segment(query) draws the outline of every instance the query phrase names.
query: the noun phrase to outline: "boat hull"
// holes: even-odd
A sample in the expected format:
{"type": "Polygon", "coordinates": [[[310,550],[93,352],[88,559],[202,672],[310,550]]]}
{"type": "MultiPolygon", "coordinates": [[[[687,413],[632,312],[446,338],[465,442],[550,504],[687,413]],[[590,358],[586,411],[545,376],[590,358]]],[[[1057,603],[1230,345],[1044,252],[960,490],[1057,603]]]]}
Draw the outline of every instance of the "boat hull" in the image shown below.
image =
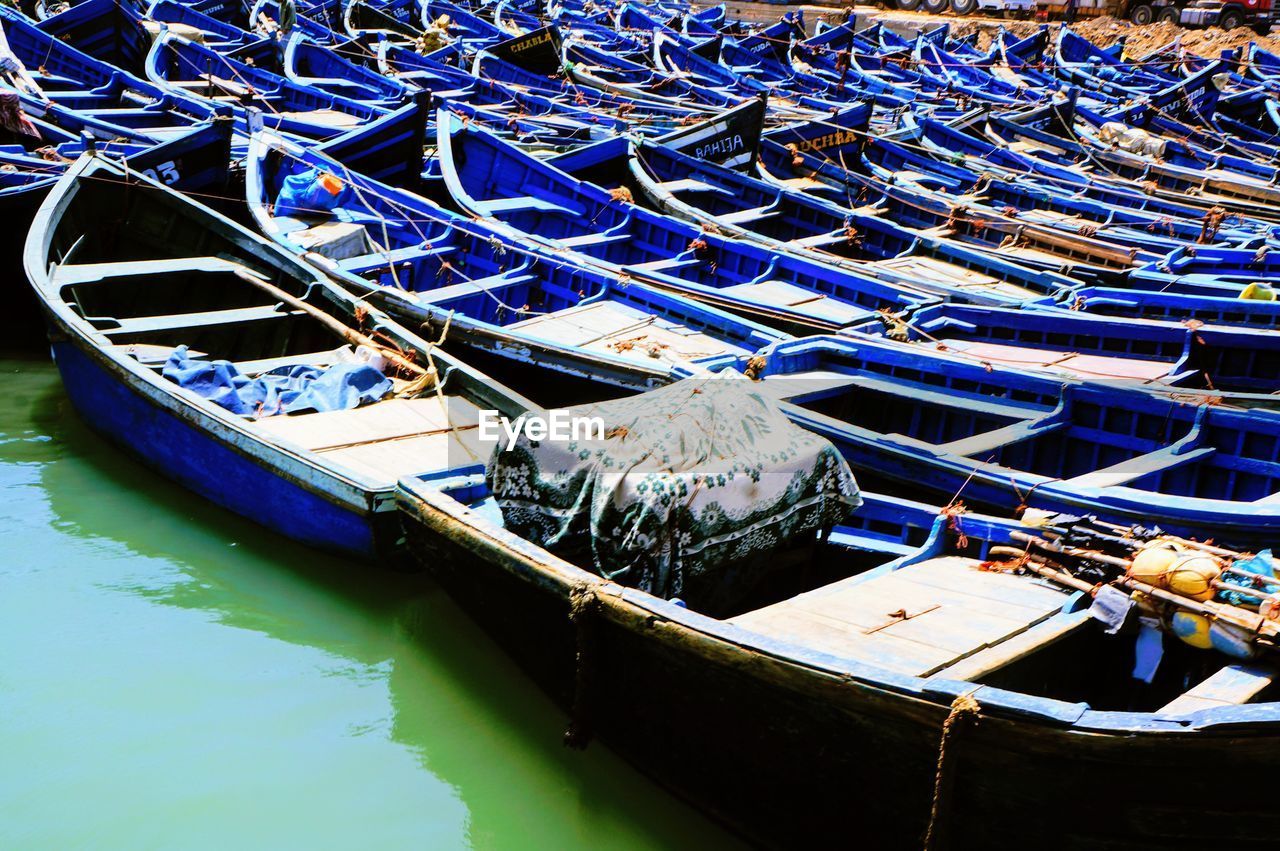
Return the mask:
{"type": "MultiPolygon", "coordinates": [[[[634,602],[644,595],[600,583],[589,598],[543,571],[527,555],[475,530],[465,519],[401,494],[409,549],[457,601],[577,723],[671,791],[760,844],[772,847],[920,848],[931,819],[941,737],[953,694],[967,684],[939,682],[936,691],[887,674],[883,686],[785,658],[778,644],[749,646],[702,633],[634,602]]],[[[975,722],[961,722],[948,743],[931,848],[1259,848],[1272,841],[1278,817],[1263,801],[1244,796],[1221,797],[1218,781],[1225,776],[1247,785],[1263,782],[1280,750],[1280,741],[1261,730],[1206,734],[1112,734],[1075,730],[1065,716],[1058,723],[983,715],[975,722]],[[1045,802],[1080,801],[1084,795],[1091,804],[1050,815],[1045,802]],[[1212,815],[1200,807],[1213,800],[1212,815]]]]}
{"type": "Polygon", "coordinates": [[[67,393],[78,414],[94,430],[162,474],[221,507],[248,518],[297,541],[331,551],[370,559],[389,553],[398,536],[394,512],[379,512],[319,493],[258,456],[249,445],[239,446],[214,436],[208,423],[199,423],[200,414],[183,416],[175,405],[168,405],[131,380],[132,376],[89,347],[80,347],[64,335],[56,335],[51,350],[67,393]]]}

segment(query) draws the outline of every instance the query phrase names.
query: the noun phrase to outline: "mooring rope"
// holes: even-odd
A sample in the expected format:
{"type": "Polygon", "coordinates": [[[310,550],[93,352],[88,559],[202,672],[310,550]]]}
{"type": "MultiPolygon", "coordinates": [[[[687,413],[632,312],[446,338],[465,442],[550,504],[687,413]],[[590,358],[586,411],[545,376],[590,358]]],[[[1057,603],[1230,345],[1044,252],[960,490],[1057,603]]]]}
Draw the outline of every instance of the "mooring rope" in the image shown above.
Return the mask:
{"type": "Polygon", "coordinates": [[[944,723],[939,747],[934,789],[928,825],[923,842],[924,851],[934,851],[942,846],[942,833],[940,821],[948,801],[949,794],[954,778],[954,759],[948,760],[949,753],[954,753],[953,739],[963,727],[978,724],[981,705],[970,693],[959,696],[952,702],[950,711],[944,723]]]}
{"type": "Polygon", "coordinates": [[[564,745],[577,749],[585,749],[591,738],[590,699],[590,678],[594,660],[592,635],[594,628],[591,617],[599,606],[599,599],[592,585],[585,584],[575,587],[570,593],[570,605],[569,618],[575,630],[576,648],[573,693],[569,724],[564,734],[564,745]]]}

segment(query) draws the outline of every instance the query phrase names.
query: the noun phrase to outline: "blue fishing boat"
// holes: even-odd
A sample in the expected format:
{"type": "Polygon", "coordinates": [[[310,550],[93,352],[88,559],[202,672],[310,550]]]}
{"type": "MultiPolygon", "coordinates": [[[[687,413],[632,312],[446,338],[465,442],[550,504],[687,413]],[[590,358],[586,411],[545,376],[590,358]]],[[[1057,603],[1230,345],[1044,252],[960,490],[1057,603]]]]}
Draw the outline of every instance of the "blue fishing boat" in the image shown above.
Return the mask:
{"type": "Polygon", "coordinates": [[[264,124],[285,132],[316,139],[333,137],[386,113],[386,107],[373,105],[289,81],[282,76],[237,60],[171,32],[163,32],[156,40],[147,58],[147,77],[159,86],[182,97],[210,104],[223,104],[235,113],[243,127],[247,128],[249,109],[260,111],[264,124]]]}
{"type": "MultiPolygon", "coordinates": [[[[285,77],[297,84],[327,92],[378,108],[395,107],[408,96],[409,90],[403,82],[388,78],[374,69],[355,62],[299,32],[293,32],[284,40],[281,69],[285,77]]],[[[365,51],[366,58],[373,58],[373,51],[365,51]]],[[[349,53],[359,55],[358,48],[352,48],[349,53]]]]}
{"type": "Polygon", "coordinates": [[[882,315],[877,322],[848,329],[853,334],[868,334],[974,362],[1139,388],[1189,401],[1220,402],[1238,406],[1280,408],[1280,340],[1268,329],[1232,328],[1200,321],[1166,322],[1102,317],[1078,310],[1053,312],[949,304],[923,308],[907,316],[882,315]]]}
{"type": "MultiPolygon", "coordinates": [[[[98,141],[90,137],[74,140],[51,125],[39,124],[44,145],[37,151],[27,151],[18,146],[0,146],[0,214],[12,222],[30,222],[59,177],[88,148],[126,163],[131,170],[179,190],[215,197],[225,195],[230,183],[230,119],[218,119],[167,141],[154,143],[98,141]]],[[[8,345],[21,348],[43,348],[46,342],[38,305],[21,269],[21,260],[27,229],[11,228],[0,242],[0,252],[11,260],[5,268],[16,285],[8,293],[17,322],[8,345]]]]}
{"type": "MultiPolygon", "coordinates": [[[[528,250],[506,236],[436,206],[416,195],[369,179],[325,155],[330,146],[308,150],[269,133],[256,134],[245,164],[248,205],[260,229],[282,247],[312,263],[356,292],[417,326],[427,322],[454,343],[524,364],[534,364],[611,385],[645,388],[672,380],[676,368],[696,369],[747,360],[760,348],[786,335],[634,280],[626,282],[555,255],[528,250]],[[286,205],[285,187],[327,174],[345,183],[341,204],[329,208],[299,209],[286,205]]],[[[334,145],[349,148],[358,159],[371,159],[354,137],[334,145]]]]}
{"type": "MultiPolygon", "coordinates": [[[[1114,633],[1088,613],[1096,574],[1051,568],[1026,542],[1115,538],[1122,533],[1077,520],[1049,518],[1047,530],[864,492],[860,506],[821,538],[773,556],[771,581],[757,581],[749,598],[726,610],[640,587],[626,575],[607,579],[590,557],[554,551],[517,522],[517,503],[479,467],[461,476],[405,478],[398,495],[410,551],[570,717],[566,742],[581,745],[592,735],[680,795],[763,845],[848,845],[850,817],[856,820],[857,842],[883,848],[956,846],[1029,847],[1045,842],[1044,800],[1071,800],[1085,791],[1108,805],[1053,825],[1054,840],[1068,846],[1269,842],[1268,802],[1256,796],[1226,796],[1222,821],[1175,817],[1166,784],[1151,782],[1153,770],[1181,778],[1181,791],[1215,799],[1222,775],[1201,768],[1212,763],[1238,779],[1264,785],[1276,756],[1274,668],[1164,641],[1164,656],[1146,684],[1133,678],[1136,656],[1144,672],[1150,663],[1133,631],[1114,633]],[[850,788],[876,789],[876,795],[849,796],[850,788]]],[[[645,410],[667,411],[655,395],[645,410]]]]}
{"type": "Polygon", "coordinates": [[[531,406],[334,285],[306,264],[209,209],[101,157],[85,156],[69,169],[42,206],[25,247],[25,265],[49,326],[53,355],[72,405],[90,426],[155,469],[221,506],[305,543],[368,559],[394,557],[400,534],[392,500],[394,483],[401,475],[450,470],[460,458],[472,464],[480,453],[473,439],[478,406],[515,414],[531,406]]]}
{"type": "Polygon", "coordinates": [[[466,126],[443,110],[437,117],[437,153],[445,186],[458,206],[518,240],[531,240],[551,251],[568,252],[587,265],[671,289],[787,331],[837,328],[864,319],[879,308],[922,304],[934,299],[930,294],[906,284],[878,280],[826,264],[736,241],[636,206],[625,187],[601,187],[578,180],[547,163],[532,158],[482,129],[466,126]]]}
{"type": "Polygon", "coordinates": [[[22,68],[10,74],[10,88],[18,93],[25,112],[77,135],[85,131],[103,140],[155,141],[181,135],[213,118],[220,110],[213,105],[168,92],[78,50],[33,25],[19,13],[7,7],[0,7],[0,16],[10,48],[22,68]]]}
{"type": "Polygon", "coordinates": [[[1118,523],[1156,523],[1170,532],[1245,544],[1266,543],[1280,506],[1279,443],[1269,452],[1242,447],[1276,443],[1276,414],[1213,406],[1208,399],[1185,401],[1115,385],[1038,376],[1023,370],[861,340],[813,338],[778,344],[766,353],[765,381],[774,374],[794,420],[834,441],[853,466],[925,494],[1018,513],[1030,508],[1103,517],[1118,523]]]}
{"type": "MultiPolygon", "coordinates": [[[[761,144],[760,169],[763,176],[784,186],[797,177],[823,184],[846,198],[849,208],[864,208],[876,215],[920,231],[926,236],[946,239],[980,251],[1001,255],[1027,267],[1078,277],[1093,282],[1111,282],[1146,261],[1156,259],[1149,254],[1144,257],[1139,249],[1111,245],[1086,235],[1068,233],[1001,214],[977,212],[943,194],[928,191],[918,185],[904,185],[853,170],[847,163],[786,147],[767,138],[761,144]]],[[[890,144],[879,138],[871,140],[877,146],[890,144]]]]}
{"type": "Polygon", "coordinates": [[[1015,303],[1068,291],[1075,283],[1054,273],[1022,267],[1009,260],[905,228],[886,218],[751,177],[674,151],[665,145],[647,142],[619,143],[620,155],[626,156],[635,185],[656,209],[712,227],[722,234],[756,241],[778,251],[819,254],[824,261],[845,265],[863,274],[909,284],[952,300],[987,304],[1015,303]]]}

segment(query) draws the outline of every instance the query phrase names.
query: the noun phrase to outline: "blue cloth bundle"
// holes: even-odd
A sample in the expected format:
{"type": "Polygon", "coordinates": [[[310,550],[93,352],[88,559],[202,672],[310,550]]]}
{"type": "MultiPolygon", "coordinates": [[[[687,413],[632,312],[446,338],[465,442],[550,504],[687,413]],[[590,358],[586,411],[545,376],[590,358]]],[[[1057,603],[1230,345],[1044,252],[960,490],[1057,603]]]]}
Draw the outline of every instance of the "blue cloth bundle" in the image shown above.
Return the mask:
{"type": "Polygon", "coordinates": [[[255,377],[244,376],[233,363],[223,360],[207,361],[190,357],[187,345],[174,349],[162,370],[165,378],[238,415],[254,417],[350,409],[382,399],[393,389],[392,381],[369,364],[337,364],[324,369],[305,365],[284,366],[255,377]]]}

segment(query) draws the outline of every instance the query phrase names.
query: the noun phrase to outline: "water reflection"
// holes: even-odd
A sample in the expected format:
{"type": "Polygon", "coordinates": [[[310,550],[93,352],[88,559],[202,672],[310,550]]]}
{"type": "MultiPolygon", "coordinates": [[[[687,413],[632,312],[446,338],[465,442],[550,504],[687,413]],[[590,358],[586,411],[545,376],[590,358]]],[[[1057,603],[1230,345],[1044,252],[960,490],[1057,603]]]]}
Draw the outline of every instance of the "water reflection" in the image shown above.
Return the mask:
{"type": "Polygon", "coordinates": [[[328,557],[280,539],[175,487],[95,438],[74,416],[48,364],[0,362],[10,391],[0,403],[0,529],[11,556],[0,565],[0,712],[11,722],[0,733],[8,770],[1,769],[0,838],[82,843],[218,845],[237,839],[251,846],[376,847],[630,847],[732,844],[722,832],[653,786],[598,745],[581,755],[559,745],[564,718],[429,580],[328,557]],[[74,818],[59,815],[71,800],[82,802],[74,818]]]}

